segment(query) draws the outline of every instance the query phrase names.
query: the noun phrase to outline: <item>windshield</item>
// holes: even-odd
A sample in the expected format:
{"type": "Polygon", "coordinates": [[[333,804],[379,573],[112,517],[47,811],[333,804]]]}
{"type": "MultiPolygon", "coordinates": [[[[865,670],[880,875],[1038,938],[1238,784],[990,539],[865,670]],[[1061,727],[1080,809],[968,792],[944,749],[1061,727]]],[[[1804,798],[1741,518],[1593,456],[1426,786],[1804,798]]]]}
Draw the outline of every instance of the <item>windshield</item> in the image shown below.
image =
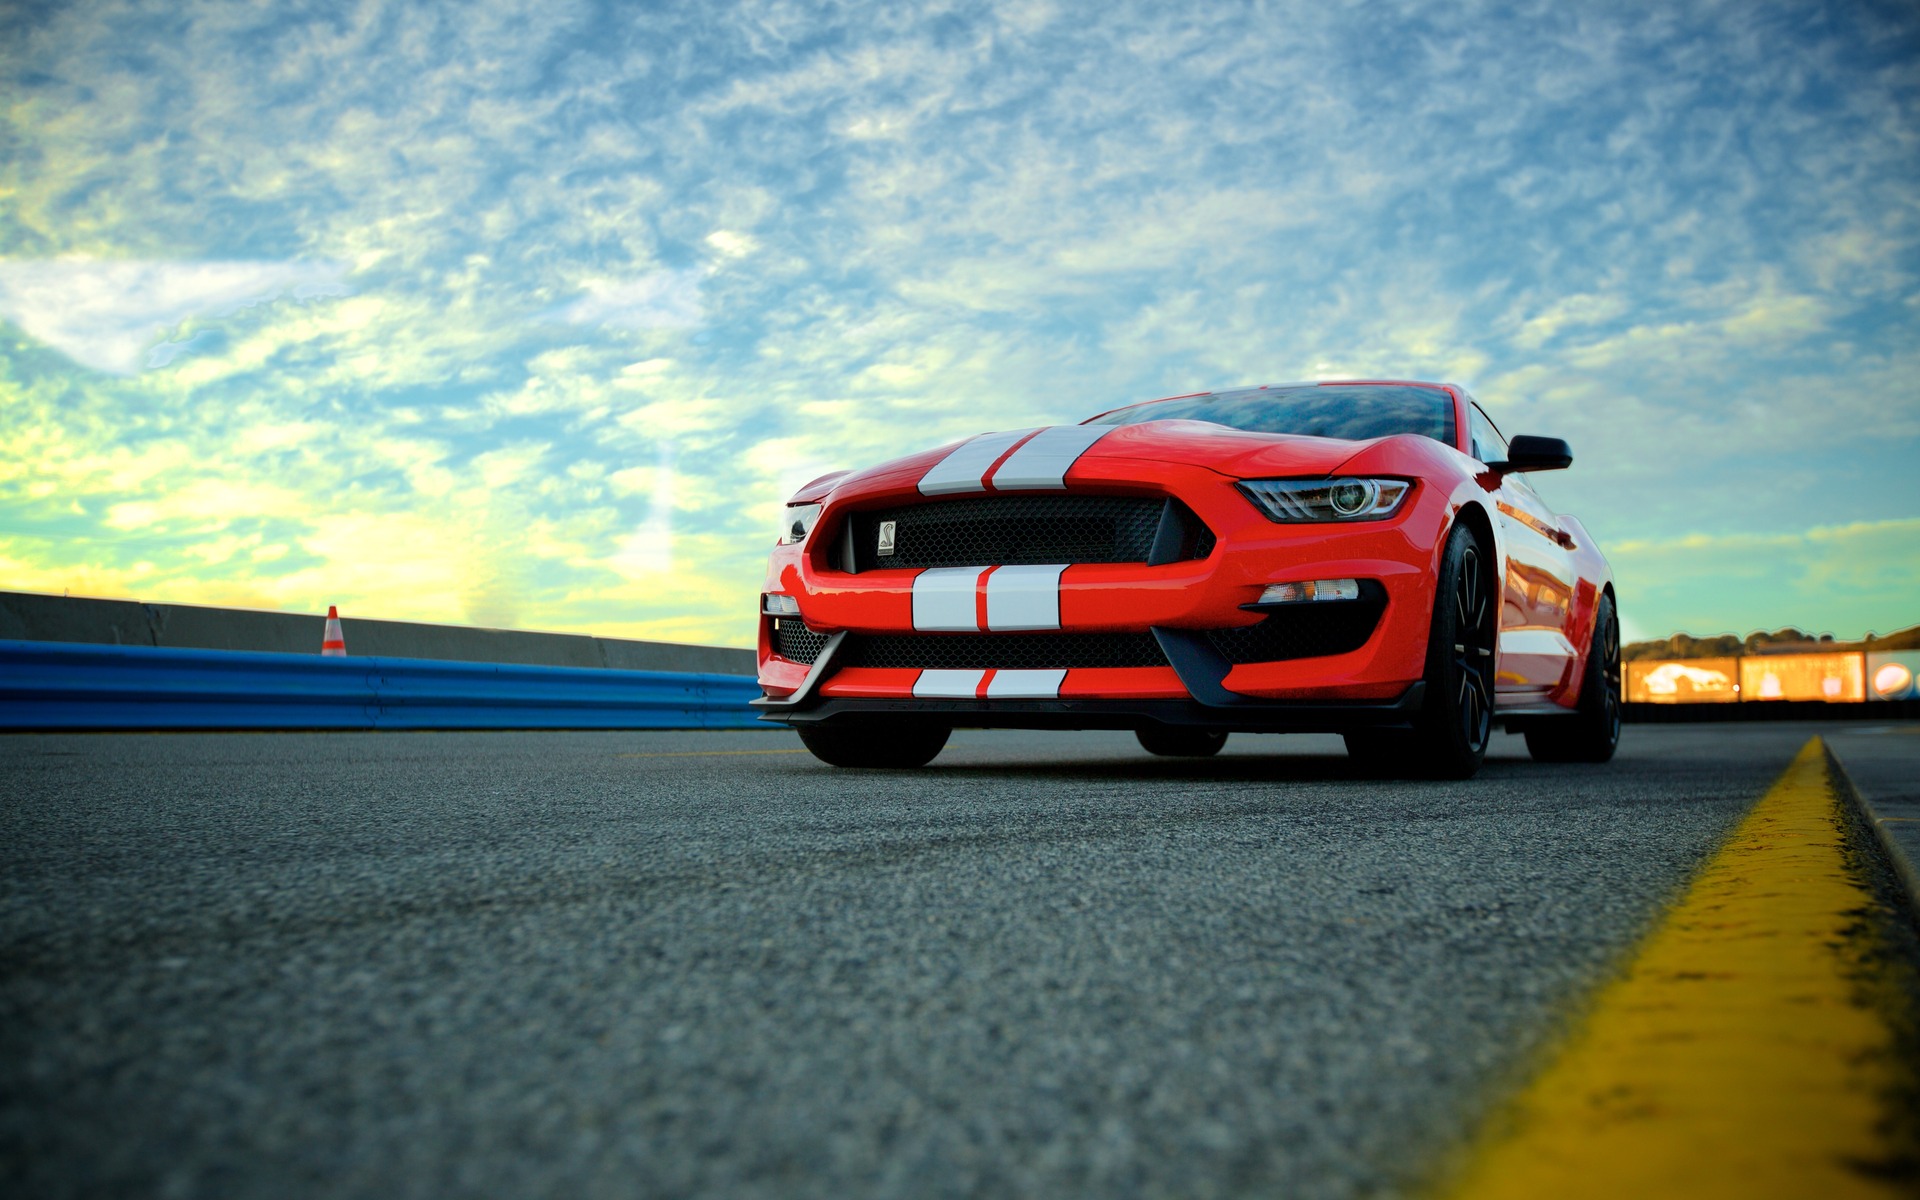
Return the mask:
{"type": "Polygon", "coordinates": [[[1120,425],[1175,419],[1206,421],[1252,432],[1313,436],[1357,441],[1404,433],[1423,435],[1451,446],[1456,445],[1452,396],[1440,388],[1402,385],[1334,385],[1242,390],[1135,405],[1096,419],[1091,424],[1120,425]]]}

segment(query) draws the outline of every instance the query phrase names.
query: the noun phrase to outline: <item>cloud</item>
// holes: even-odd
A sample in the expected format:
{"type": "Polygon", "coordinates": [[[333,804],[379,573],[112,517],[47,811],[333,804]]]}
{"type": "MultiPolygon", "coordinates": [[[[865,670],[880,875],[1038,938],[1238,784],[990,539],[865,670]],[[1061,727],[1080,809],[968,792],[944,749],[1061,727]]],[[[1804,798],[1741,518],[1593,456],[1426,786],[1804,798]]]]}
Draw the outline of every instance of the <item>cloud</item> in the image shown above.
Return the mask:
{"type": "Polygon", "coordinates": [[[704,239],[705,243],[723,258],[731,259],[745,257],[752,254],[760,248],[758,240],[749,234],[724,229],[712,232],[704,239]]]}
{"type": "MultiPolygon", "coordinates": [[[[620,540],[615,552],[607,561],[616,573],[629,581],[666,575],[673,570],[675,481],[671,448],[663,443],[652,471],[649,490],[650,501],[645,517],[639,526],[620,540]]],[[[614,478],[619,481],[624,472],[614,478]]]]}
{"type": "Polygon", "coordinates": [[[663,270],[636,280],[592,282],[585,286],[588,294],[562,307],[556,314],[558,319],[575,324],[621,329],[676,329],[697,327],[704,319],[700,295],[701,272],[663,270]]]}
{"type": "Polygon", "coordinates": [[[0,260],[0,313],[33,337],[57,349],[84,366],[117,374],[133,374],[145,366],[162,367],[207,335],[201,331],[178,343],[164,343],[165,334],[190,320],[212,320],[285,297],[302,300],[347,294],[346,268],[330,262],[150,261],[68,259],[0,260]]]}

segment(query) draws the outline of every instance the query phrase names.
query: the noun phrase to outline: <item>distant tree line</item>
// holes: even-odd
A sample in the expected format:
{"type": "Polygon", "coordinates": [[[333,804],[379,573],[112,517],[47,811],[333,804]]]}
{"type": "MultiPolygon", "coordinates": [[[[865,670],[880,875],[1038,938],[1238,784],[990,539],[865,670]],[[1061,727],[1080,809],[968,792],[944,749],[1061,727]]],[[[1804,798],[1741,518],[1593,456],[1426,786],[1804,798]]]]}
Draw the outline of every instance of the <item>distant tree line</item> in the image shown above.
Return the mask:
{"type": "Polygon", "coordinates": [[[1692,659],[1801,652],[1878,651],[1920,649],[1920,624],[1882,637],[1870,635],[1858,642],[1837,642],[1831,634],[1815,635],[1790,627],[1771,632],[1757,631],[1743,638],[1729,634],[1698,639],[1686,633],[1677,633],[1665,639],[1631,643],[1622,647],[1622,657],[1627,660],[1658,659],[1692,659]]]}

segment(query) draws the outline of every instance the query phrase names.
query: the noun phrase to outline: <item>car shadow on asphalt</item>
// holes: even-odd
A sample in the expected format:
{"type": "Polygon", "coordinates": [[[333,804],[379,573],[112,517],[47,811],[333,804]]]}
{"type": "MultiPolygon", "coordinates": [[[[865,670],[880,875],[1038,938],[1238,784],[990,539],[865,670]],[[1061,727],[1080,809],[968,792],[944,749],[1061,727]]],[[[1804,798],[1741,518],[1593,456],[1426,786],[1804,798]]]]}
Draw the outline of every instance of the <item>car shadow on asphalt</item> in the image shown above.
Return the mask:
{"type": "MultiPolygon", "coordinates": [[[[1402,765],[1358,762],[1343,755],[1281,754],[1265,755],[1240,754],[1206,759],[1149,759],[1120,757],[1041,762],[1002,758],[981,761],[986,756],[942,756],[920,771],[938,774],[943,780],[974,776],[984,780],[1017,778],[1092,781],[1190,782],[1279,782],[1440,783],[1402,765]]],[[[1488,759],[1479,777],[1526,774],[1537,766],[1525,760],[1488,759]]]]}

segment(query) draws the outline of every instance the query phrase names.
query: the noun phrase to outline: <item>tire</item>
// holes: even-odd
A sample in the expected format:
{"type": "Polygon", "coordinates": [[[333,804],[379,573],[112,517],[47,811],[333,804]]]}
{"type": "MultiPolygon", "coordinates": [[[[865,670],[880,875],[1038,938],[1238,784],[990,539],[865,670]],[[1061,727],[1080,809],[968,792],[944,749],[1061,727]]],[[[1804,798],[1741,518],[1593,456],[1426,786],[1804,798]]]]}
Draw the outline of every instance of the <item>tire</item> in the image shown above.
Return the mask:
{"type": "Polygon", "coordinates": [[[1603,596],[1599,605],[1578,704],[1572,716],[1543,718],[1525,727],[1527,749],[1536,761],[1605,763],[1612,758],[1619,742],[1622,718],[1619,626],[1612,597],[1603,596]]]}
{"type": "Polygon", "coordinates": [[[1176,757],[1210,757],[1218,753],[1227,741],[1228,732],[1201,728],[1173,727],[1154,725],[1136,730],[1136,737],[1143,748],[1153,755],[1176,757]]]}
{"type": "Polygon", "coordinates": [[[801,727],[797,731],[804,746],[818,759],[836,767],[910,769],[924,766],[938,755],[952,732],[948,727],[872,722],[840,724],[815,728],[801,727]]]}
{"type": "Polygon", "coordinates": [[[1476,774],[1484,758],[1492,728],[1499,603],[1491,554],[1469,526],[1456,522],[1441,560],[1429,643],[1424,707],[1415,724],[1411,745],[1417,772],[1432,778],[1465,780],[1476,774]]]}

